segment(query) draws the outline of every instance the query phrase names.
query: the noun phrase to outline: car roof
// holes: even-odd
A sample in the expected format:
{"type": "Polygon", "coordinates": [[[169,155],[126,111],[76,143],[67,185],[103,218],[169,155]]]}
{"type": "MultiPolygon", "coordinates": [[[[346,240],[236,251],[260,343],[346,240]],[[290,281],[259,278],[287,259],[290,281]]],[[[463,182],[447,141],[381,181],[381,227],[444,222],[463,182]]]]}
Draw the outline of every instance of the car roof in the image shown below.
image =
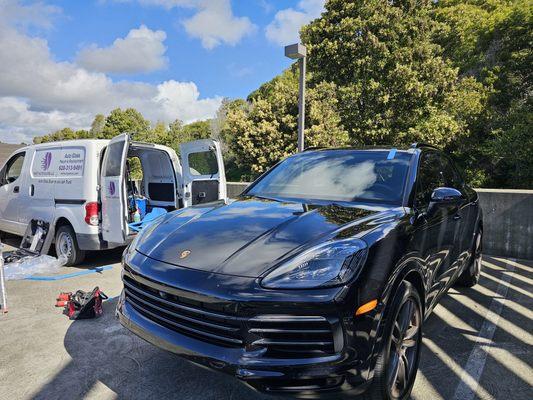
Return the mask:
{"type": "Polygon", "coordinates": [[[414,153],[418,150],[422,150],[429,149],[440,151],[440,149],[435,146],[424,143],[419,142],[409,145],[400,145],[396,146],[388,145],[365,145],[357,146],[335,147],[309,147],[304,150],[305,152],[310,151],[354,150],[359,151],[388,151],[395,150],[401,152],[414,153]]]}

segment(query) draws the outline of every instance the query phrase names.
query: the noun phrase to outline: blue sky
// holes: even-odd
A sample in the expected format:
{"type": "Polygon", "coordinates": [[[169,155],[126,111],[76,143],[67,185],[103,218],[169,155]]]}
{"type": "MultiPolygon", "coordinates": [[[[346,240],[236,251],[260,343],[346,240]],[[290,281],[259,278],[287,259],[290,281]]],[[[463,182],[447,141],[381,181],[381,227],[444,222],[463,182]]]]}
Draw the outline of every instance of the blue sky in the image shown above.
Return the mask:
{"type": "Polygon", "coordinates": [[[212,116],[223,98],[245,97],[262,83],[272,78],[291,64],[283,55],[283,45],[297,41],[300,26],[321,14],[324,0],[88,0],[81,1],[63,0],[0,0],[0,141],[12,142],[29,141],[36,135],[41,135],[62,127],[83,128],[88,126],[96,113],[106,113],[116,107],[137,107],[149,120],[169,122],[177,118],[188,122],[212,116]]]}

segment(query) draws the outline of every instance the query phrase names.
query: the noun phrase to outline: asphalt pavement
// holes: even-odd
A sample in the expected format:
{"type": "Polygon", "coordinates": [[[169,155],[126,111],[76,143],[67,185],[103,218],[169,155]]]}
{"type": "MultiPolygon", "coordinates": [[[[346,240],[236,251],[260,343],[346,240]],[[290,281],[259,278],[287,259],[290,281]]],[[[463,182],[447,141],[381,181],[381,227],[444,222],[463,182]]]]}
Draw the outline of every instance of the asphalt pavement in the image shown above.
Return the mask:
{"type": "MultiPolygon", "coordinates": [[[[122,328],[114,318],[115,298],[120,292],[120,250],[91,254],[82,266],[63,268],[62,274],[86,270],[99,266],[112,265],[110,270],[57,281],[7,281],[9,313],[0,317],[0,400],[26,399],[178,399],[182,400],[247,399],[271,400],[275,398],[256,393],[232,377],[199,367],[143,341],[122,328]],[[95,320],[71,321],[54,305],[57,294],[62,291],[89,290],[98,285],[111,299],[104,303],[104,317],[95,320]]],[[[412,396],[415,400],[462,399],[533,399],[533,262],[485,256],[480,283],[473,288],[451,289],[424,325],[424,339],[420,366],[412,396]]]]}

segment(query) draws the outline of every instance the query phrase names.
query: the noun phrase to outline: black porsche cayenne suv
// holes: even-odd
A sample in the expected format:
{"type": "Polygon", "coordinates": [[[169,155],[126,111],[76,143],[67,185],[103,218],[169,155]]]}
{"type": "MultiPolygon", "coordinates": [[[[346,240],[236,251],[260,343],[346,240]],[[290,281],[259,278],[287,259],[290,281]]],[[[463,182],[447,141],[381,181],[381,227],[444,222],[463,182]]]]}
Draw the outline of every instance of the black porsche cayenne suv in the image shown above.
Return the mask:
{"type": "Polygon", "coordinates": [[[196,363],[231,374],[258,390],[270,393],[309,397],[329,394],[336,398],[361,394],[369,399],[403,399],[409,396],[416,376],[424,320],[453,283],[471,286],[478,281],[481,263],[482,216],[476,193],[466,185],[450,159],[435,148],[416,144],[408,148],[332,149],[307,151],[290,157],[279,163],[258,179],[235,200],[201,204],[165,215],[141,232],[125,251],[123,274],[124,289],[117,307],[117,315],[125,327],[155,345],[180,355],[196,363]]]}

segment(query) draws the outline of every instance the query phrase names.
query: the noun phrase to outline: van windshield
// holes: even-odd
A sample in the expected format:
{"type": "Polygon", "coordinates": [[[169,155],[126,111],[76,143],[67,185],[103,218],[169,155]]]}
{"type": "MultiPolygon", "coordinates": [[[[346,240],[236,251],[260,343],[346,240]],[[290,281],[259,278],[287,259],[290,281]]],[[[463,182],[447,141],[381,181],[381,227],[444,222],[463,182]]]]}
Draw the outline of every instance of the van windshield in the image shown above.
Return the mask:
{"type": "Polygon", "coordinates": [[[261,197],[266,197],[350,202],[361,201],[401,204],[406,179],[412,154],[403,152],[366,150],[330,150],[328,151],[304,152],[286,159],[275,167],[256,183],[246,194],[261,197]]]}

